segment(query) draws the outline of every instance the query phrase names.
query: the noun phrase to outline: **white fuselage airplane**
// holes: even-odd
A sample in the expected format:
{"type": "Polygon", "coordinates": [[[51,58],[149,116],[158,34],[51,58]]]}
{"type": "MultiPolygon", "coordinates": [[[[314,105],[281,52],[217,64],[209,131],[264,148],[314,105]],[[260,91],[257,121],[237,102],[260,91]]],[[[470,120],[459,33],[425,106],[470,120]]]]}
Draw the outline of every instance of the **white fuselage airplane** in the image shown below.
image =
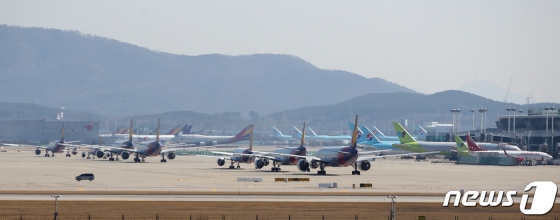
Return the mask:
{"type": "Polygon", "coordinates": [[[493,151],[481,149],[474,140],[469,136],[471,135],[466,135],[467,143],[469,150],[469,154],[474,155],[476,155],[476,152],[496,152],[501,157],[513,157],[518,158],[521,160],[535,160],[542,161],[552,159],[552,156],[544,152],[532,151],[513,151],[499,150],[493,151]]]}
{"type": "Polygon", "coordinates": [[[244,134],[250,127],[252,132],[252,125],[249,125],[240,132],[235,136],[211,136],[196,134],[179,134],[170,140],[176,143],[193,144],[200,146],[213,146],[217,144],[227,144],[245,140],[247,140],[250,138],[249,135],[244,134]]]}
{"type": "MultiPolygon", "coordinates": [[[[229,167],[231,169],[235,168],[234,164],[237,163],[237,168],[240,168],[240,163],[244,163],[249,164],[254,162],[257,155],[253,153],[252,145],[253,123],[244,129],[237,135],[233,138],[240,139],[249,139],[250,141],[249,148],[238,148],[234,149],[232,153],[226,152],[211,152],[217,154],[226,155],[224,156],[217,156],[197,155],[197,156],[217,158],[217,162],[218,166],[223,166],[226,160],[230,160],[231,163],[229,167]]],[[[258,161],[264,163],[267,161],[259,160],[258,161]]],[[[262,165],[265,166],[265,164],[262,165]]]]}

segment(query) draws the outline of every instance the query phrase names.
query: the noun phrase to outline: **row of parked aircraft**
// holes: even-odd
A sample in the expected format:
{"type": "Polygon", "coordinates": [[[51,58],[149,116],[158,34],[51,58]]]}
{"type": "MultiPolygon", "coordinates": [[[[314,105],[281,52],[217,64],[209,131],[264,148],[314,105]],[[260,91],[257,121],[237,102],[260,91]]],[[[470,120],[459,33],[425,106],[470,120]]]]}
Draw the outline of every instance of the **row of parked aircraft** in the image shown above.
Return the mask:
{"type": "MultiPolygon", "coordinates": [[[[279,148],[271,152],[257,151],[253,149],[253,125],[248,126],[235,136],[224,136],[223,140],[211,140],[217,143],[230,143],[242,140],[250,140],[249,148],[238,148],[231,152],[225,152],[213,151],[213,153],[221,156],[215,156],[197,155],[199,156],[217,158],[217,164],[221,166],[225,165],[226,161],[230,161],[230,169],[234,169],[236,163],[238,169],[241,163],[254,164],[256,169],[260,169],[272,162],[271,171],[276,172],[281,171],[280,166],[287,165],[295,165],[301,171],[310,173],[310,168],[319,169],[318,175],[326,175],[325,167],[329,166],[336,167],[353,167],[352,175],[360,175],[360,171],[367,171],[372,167],[370,162],[378,158],[434,154],[445,154],[465,156],[480,154],[476,152],[485,151],[496,152],[501,156],[515,157],[518,161],[527,160],[540,160],[551,159],[551,155],[541,152],[520,151],[517,146],[498,144],[484,144],[485,149],[474,142],[470,136],[466,135],[467,145],[464,144],[460,137],[455,136],[455,142],[428,142],[418,141],[413,137],[397,122],[393,123],[398,136],[398,141],[382,141],[366,126],[357,127],[358,117],[357,115],[354,123],[348,123],[351,127],[350,144],[336,147],[324,147],[319,149],[315,156],[308,156],[305,144],[305,139],[317,134],[306,135],[307,131],[311,131],[304,123],[300,138],[300,144],[296,147],[279,148]],[[360,145],[370,147],[371,151],[357,151],[360,145]]],[[[149,157],[162,156],[161,162],[167,162],[166,157],[171,160],[175,158],[175,151],[191,147],[185,145],[171,144],[165,145],[160,143],[159,124],[158,119],[158,127],[154,141],[149,141],[133,143],[132,120],[130,126],[128,140],[118,141],[109,146],[100,145],[77,145],[72,142],[64,142],[64,129],[62,129],[62,137],[60,141],[51,142],[48,146],[36,147],[35,154],[40,155],[42,150],[46,151],[45,157],[49,157],[50,151],[53,157],[55,153],[61,153],[68,147],[67,156],[71,156],[69,150],[73,148],[72,154],[77,154],[76,147],[83,147],[87,149],[87,156],[94,155],[98,157],[108,157],[111,161],[115,155],[117,161],[120,157],[125,160],[132,156],[135,162],[144,162],[144,158],[149,157]]],[[[86,151],[81,155],[86,158],[86,151]]],[[[338,136],[339,141],[343,138],[338,136]]]]}

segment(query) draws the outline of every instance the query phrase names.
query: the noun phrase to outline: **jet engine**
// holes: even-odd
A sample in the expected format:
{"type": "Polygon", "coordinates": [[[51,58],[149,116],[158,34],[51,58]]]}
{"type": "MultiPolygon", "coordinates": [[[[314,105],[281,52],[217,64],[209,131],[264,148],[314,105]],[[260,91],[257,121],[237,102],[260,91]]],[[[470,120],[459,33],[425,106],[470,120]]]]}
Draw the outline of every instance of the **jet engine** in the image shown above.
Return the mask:
{"type": "Polygon", "coordinates": [[[36,149],[35,152],[36,155],[40,155],[41,154],[41,150],[40,149],[36,149]]]}
{"type": "Polygon", "coordinates": [[[77,149],[75,147],[72,152],[73,155],[77,155],[78,153],[77,149]]]}
{"type": "Polygon", "coordinates": [[[263,161],[264,162],[264,166],[268,166],[269,164],[269,159],[264,158],[263,161]]]}
{"type": "Polygon", "coordinates": [[[366,171],[370,169],[371,167],[371,165],[369,161],[365,160],[363,161],[358,162],[357,167],[358,165],[358,169],[362,171],[366,171]]]}
{"type": "Polygon", "coordinates": [[[98,149],[95,153],[95,154],[98,158],[102,158],[106,155],[105,154],[103,151],[99,150],[98,149]]]}
{"type": "Polygon", "coordinates": [[[174,152],[170,152],[167,154],[167,158],[171,160],[175,159],[176,155],[174,152]]]}
{"type": "Polygon", "coordinates": [[[256,170],[257,169],[261,169],[263,166],[264,168],[265,162],[262,160],[255,160],[254,162],[256,170]]]}
{"type": "Polygon", "coordinates": [[[84,151],[81,156],[83,157],[81,158],[85,158],[86,157],[86,153],[84,151]]]}
{"type": "Polygon", "coordinates": [[[317,161],[312,161],[311,166],[311,168],[315,169],[319,167],[320,165],[321,164],[317,161]]]}
{"type": "Polygon", "coordinates": [[[124,151],[120,153],[120,155],[123,160],[127,160],[130,156],[130,153],[126,151],[124,151]]]}
{"type": "Polygon", "coordinates": [[[204,142],[204,145],[207,146],[213,146],[217,144],[217,141],[211,141],[209,142],[204,142]]]}
{"type": "Polygon", "coordinates": [[[298,169],[301,171],[307,171],[309,168],[309,162],[305,161],[307,160],[301,159],[303,160],[299,160],[297,164],[298,169]]]}
{"type": "Polygon", "coordinates": [[[218,158],[217,163],[219,166],[223,166],[225,164],[225,160],[220,158],[218,158]]]}

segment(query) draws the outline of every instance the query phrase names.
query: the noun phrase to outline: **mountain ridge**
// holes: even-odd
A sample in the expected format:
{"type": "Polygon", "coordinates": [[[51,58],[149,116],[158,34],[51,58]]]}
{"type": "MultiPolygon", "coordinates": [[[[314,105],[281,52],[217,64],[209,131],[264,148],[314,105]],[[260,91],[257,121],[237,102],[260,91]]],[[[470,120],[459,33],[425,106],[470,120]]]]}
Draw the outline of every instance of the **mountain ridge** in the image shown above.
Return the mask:
{"type": "Polygon", "coordinates": [[[187,110],[213,113],[231,111],[242,112],[255,111],[263,115],[278,111],[307,106],[334,104],[360,95],[381,92],[415,92],[397,84],[378,78],[366,78],[357,74],[338,70],[323,70],[300,58],[290,55],[265,54],[232,56],[213,54],[195,56],[179,55],[156,51],[111,39],[72,31],[63,31],[55,29],[27,28],[0,25],[0,70],[4,79],[0,84],[0,94],[11,94],[0,96],[0,102],[22,102],[35,103],[50,106],[64,106],[80,111],[85,111],[103,115],[118,115],[147,114],[177,110],[187,110]]]}

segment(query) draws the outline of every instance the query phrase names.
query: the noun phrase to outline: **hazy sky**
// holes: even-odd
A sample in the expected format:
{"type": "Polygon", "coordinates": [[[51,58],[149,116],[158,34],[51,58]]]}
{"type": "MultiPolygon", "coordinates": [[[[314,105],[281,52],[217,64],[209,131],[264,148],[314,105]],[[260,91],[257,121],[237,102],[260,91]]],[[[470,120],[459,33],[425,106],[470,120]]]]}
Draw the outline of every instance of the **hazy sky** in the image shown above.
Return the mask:
{"type": "Polygon", "coordinates": [[[532,92],[537,102],[560,101],[560,8],[560,1],[325,1],[93,1],[4,1],[0,2],[0,24],[73,30],[114,39],[155,50],[178,54],[197,55],[214,53],[232,55],[266,53],[295,55],[310,62],[320,68],[345,70],[368,77],[379,77],[402,85],[423,93],[432,93],[456,88],[475,79],[490,81],[506,89],[512,75],[511,91],[522,95],[532,92]]]}

